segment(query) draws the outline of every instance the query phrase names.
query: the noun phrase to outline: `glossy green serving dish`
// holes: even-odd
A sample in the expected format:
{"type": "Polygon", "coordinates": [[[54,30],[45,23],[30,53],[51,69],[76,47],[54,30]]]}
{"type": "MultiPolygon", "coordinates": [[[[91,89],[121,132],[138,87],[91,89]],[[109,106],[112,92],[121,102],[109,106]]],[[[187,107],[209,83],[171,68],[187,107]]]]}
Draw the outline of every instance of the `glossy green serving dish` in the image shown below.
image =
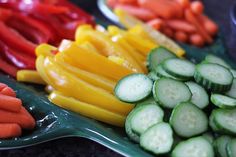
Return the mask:
{"type": "MultiPolygon", "coordinates": [[[[120,128],[105,124],[92,119],[87,118],[80,115],[63,109],[54,105],[48,101],[46,93],[44,91],[44,87],[36,85],[19,83],[5,74],[0,73],[0,82],[5,83],[11,87],[16,91],[18,97],[22,99],[25,106],[32,114],[36,120],[37,124],[35,130],[31,132],[25,132],[21,137],[7,140],[0,140],[0,150],[10,149],[17,148],[25,147],[48,141],[59,138],[68,137],[82,137],[90,139],[103,145],[115,151],[116,152],[125,156],[136,157],[150,157],[154,155],[146,152],[142,149],[136,144],[129,140],[125,133],[124,128],[120,128]]],[[[226,60],[234,69],[236,65],[230,60],[225,47],[222,39],[219,35],[213,44],[202,49],[187,45],[180,45],[187,51],[186,57],[195,62],[199,62],[209,53],[217,55],[226,60]]],[[[100,1],[106,2],[102,0],[100,1]]]]}

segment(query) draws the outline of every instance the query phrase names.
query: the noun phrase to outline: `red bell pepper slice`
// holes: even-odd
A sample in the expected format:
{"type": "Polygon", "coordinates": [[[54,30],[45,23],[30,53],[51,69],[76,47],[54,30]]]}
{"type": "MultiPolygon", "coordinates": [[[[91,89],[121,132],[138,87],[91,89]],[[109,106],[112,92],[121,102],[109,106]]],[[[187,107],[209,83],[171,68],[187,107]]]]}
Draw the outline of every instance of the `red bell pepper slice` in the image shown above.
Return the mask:
{"type": "Polygon", "coordinates": [[[0,43],[0,48],[2,55],[3,53],[6,59],[17,67],[21,69],[35,69],[35,58],[24,53],[20,52],[17,51],[10,48],[4,43],[1,40],[0,43]]]}
{"type": "Polygon", "coordinates": [[[46,25],[40,21],[25,15],[23,15],[20,13],[18,13],[14,12],[12,16],[6,21],[8,25],[17,30],[22,34],[25,36],[28,36],[29,39],[33,38],[32,39],[31,41],[35,42],[36,44],[45,43],[49,42],[49,40],[53,41],[55,38],[55,36],[54,35],[46,25]]]}
{"type": "Polygon", "coordinates": [[[13,77],[17,77],[16,76],[18,69],[12,65],[7,62],[0,56],[0,70],[1,70],[6,73],[13,77]]]}
{"type": "Polygon", "coordinates": [[[14,30],[5,25],[4,23],[0,21],[0,35],[1,39],[3,42],[8,44],[8,45],[21,50],[23,52],[27,53],[32,56],[35,56],[35,52],[34,51],[36,47],[36,45],[31,42],[23,37],[23,36],[14,30]]]}

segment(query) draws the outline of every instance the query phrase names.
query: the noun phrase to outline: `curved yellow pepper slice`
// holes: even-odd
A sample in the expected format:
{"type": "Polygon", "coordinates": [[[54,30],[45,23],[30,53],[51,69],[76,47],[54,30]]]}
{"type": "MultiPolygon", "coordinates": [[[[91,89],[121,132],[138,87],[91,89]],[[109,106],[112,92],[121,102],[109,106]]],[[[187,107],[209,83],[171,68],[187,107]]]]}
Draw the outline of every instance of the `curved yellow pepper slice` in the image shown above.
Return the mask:
{"type": "Polygon", "coordinates": [[[111,93],[113,93],[113,90],[116,84],[115,82],[105,77],[92,73],[89,72],[76,67],[66,63],[63,59],[63,53],[58,53],[54,58],[54,59],[59,66],[65,70],[69,72],[75,76],[95,86],[99,87],[108,91],[111,93]]]}
{"type": "Polygon", "coordinates": [[[39,84],[46,85],[46,82],[42,79],[37,71],[33,70],[19,70],[17,73],[17,81],[22,82],[34,83],[39,84]]]}
{"type": "Polygon", "coordinates": [[[92,104],[96,105],[98,107],[117,113],[124,115],[126,115],[131,111],[134,106],[131,104],[124,103],[120,101],[114,96],[108,92],[100,88],[94,86],[78,78],[61,68],[57,64],[52,58],[48,57],[46,57],[44,61],[44,65],[46,74],[53,83],[53,88],[66,95],[67,96],[73,97],[81,101],[92,104]]]}
{"type": "Polygon", "coordinates": [[[108,58],[101,55],[100,54],[92,53],[81,47],[73,43],[67,49],[62,52],[67,59],[65,61],[69,62],[69,64],[71,63],[70,60],[72,60],[72,65],[76,66],[79,68],[83,67],[85,68],[84,70],[90,71],[90,72],[110,78],[111,78],[117,81],[121,79],[123,77],[129,74],[134,73],[133,71],[123,66],[113,62],[108,59],[108,58]]]}
{"type": "Polygon", "coordinates": [[[126,116],[118,114],[98,107],[94,105],[79,101],[79,100],[65,96],[59,92],[57,91],[53,91],[49,96],[49,100],[53,103],[65,109],[67,109],[71,111],[76,112],[84,116],[98,120],[103,122],[117,126],[122,127],[124,126],[126,116]]]}
{"type": "Polygon", "coordinates": [[[101,54],[107,57],[110,56],[117,56],[123,58],[128,62],[128,66],[133,70],[137,72],[143,72],[142,69],[134,59],[123,49],[118,45],[113,43],[110,38],[103,33],[95,30],[89,30],[81,31],[79,26],[76,33],[76,43],[79,44],[84,43],[82,42],[88,41],[93,44],[96,49],[98,49],[101,54]]]}
{"type": "Polygon", "coordinates": [[[35,50],[36,54],[37,57],[41,55],[46,56],[52,56],[55,55],[51,52],[59,50],[55,47],[51,45],[47,44],[39,44],[41,45],[37,46],[35,50]]]}

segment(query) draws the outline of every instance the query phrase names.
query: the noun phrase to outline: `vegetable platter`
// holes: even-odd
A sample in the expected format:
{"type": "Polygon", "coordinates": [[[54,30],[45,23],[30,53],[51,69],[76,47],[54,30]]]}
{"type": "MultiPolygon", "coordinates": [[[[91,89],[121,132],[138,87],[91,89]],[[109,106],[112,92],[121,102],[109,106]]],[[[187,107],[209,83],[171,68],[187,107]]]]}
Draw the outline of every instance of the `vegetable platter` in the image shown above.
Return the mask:
{"type": "MultiPolygon", "coordinates": [[[[234,69],[236,66],[229,58],[220,38],[216,38],[215,43],[206,48],[199,48],[183,45],[184,50],[173,42],[169,42],[158,45],[145,36],[143,39],[137,39],[135,34],[130,33],[131,30],[124,30],[114,26],[109,26],[105,28],[102,26],[95,26],[91,21],[87,24],[79,26],[75,31],[75,39],[65,40],[59,45],[50,43],[52,45],[39,43],[36,49],[36,71],[31,68],[18,68],[27,70],[20,70],[16,73],[12,72],[18,81],[29,83],[20,83],[6,74],[0,73],[0,82],[5,84],[15,91],[17,99],[21,99],[24,106],[35,119],[36,125],[33,131],[25,130],[21,136],[10,139],[1,140],[0,145],[0,150],[24,147],[63,137],[84,137],[95,141],[125,156],[152,156],[155,154],[161,154],[169,152],[172,146],[173,142],[170,137],[173,133],[169,124],[169,118],[162,121],[164,114],[162,110],[148,100],[143,100],[153,91],[154,99],[162,104],[164,108],[173,108],[176,106],[169,100],[168,96],[156,94],[159,89],[159,83],[155,83],[153,88],[151,79],[155,80],[163,75],[163,69],[158,71],[158,75],[132,74],[135,73],[146,73],[158,67],[164,68],[172,78],[161,78],[163,85],[168,84],[173,84],[180,87],[185,94],[181,96],[186,101],[190,99],[191,95],[190,89],[198,88],[199,86],[191,82],[184,84],[172,79],[173,78],[186,81],[192,78],[192,72],[191,65],[201,63],[204,59],[207,65],[209,61],[218,62],[222,59],[234,69]],[[158,126],[153,126],[150,131],[144,132],[151,125],[144,119],[144,126],[140,123],[138,115],[135,110],[143,111],[147,109],[148,112],[150,107],[154,115],[158,113],[158,126]],[[151,145],[147,142],[151,139],[152,130],[155,132],[166,132],[167,142],[165,146],[154,152],[151,145]],[[135,96],[132,96],[132,87],[127,90],[125,88],[140,81],[146,86],[142,90],[138,90],[135,96]],[[169,52],[164,46],[168,47],[173,53],[166,56],[173,56],[159,67],[160,59],[165,56],[169,52]],[[181,73],[181,69],[175,69],[172,64],[178,65],[181,68],[181,64],[188,66],[187,73],[181,73]],[[131,113],[130,111],[135,107],[131,104],[139,104],[141,100],[151,104],[146,106],[138,105],[131,113]],[[136,134],[143,134],[140,141],[141,148],[137,143],[136,134]],[[164,51],[162,55],[155,58],[155,50],[164,51]],[[117,107],[104,105],[108,100],[113,102],[117,107]],[[177,59],[176,56],[183,58],[184,53],[189,61],[181,59],[177,59]],[[142,62],[142,58],[147,59],[148,66],[142,62]],[[132,57],[123,51],[124,47],[130,53],[132,57]],[[95,62],[88,64],[88,58],[92,59],[95,62]],[[137,123],[133,121],[133,117],[137,117],[137,123]],[[134,139],[130,135],[135,130],[134,139]],[[116,69],[117,73],[113,73],[112,69],[116,69]],[[121,127],[125,123],[126,130],[121,127]],[[143,55],[137,55],[137,51],[143,55]],[[36,85],[32,83],[37,83],[43,85],[36,85]],[[79,84],[81,88],[75,87],[79,84]],[[219,56],[221,59],[218,58],[213,55],[219,56]],[[129,82],[124,86],[124,82],[129,82]],[[131,124],[131,128],[126,128],[131,124]],[[84,42],[85,39],[90,42],[84,42]],[[99,70],[101,67],[104,71],[99,70]],[[92,37],[95,33],[96,37],[92,37]],[[115,96],[121,100],[116,99],[115,96]],[[146,150],[153,153],[149,153],[146,150]]],[[[170,123],[178,135],[182,137],[191,137],[206,131],[205,116],[199,108],[204,108],[207,104],[202,100],[198,107],[188,103],[182,103],[172,116],[170,123]],[[178,124],[182,122],[178,120],[179,114],[178,110],[185,110],[186,106],[195,113],[199,113],[199,118],[203,121],[200,127],[201,132],[195,131],[178,131],[178,124]]],[[[215,65],[213,69],[219,69],[221,72],[229,75],[224,81],[231,82],[224,86],[217,84],[207,83],[201,83],[204,75],[200,72],[195,77],[200,79],[198,83],[211,89],[215,92],[229,90],[231,86],[233,75],[223,67],[215,65]]],[[[206,146],[208,155],[212,156],[210,143],[202,138],[190,139],[174,150],[173,155],[179,157],[184,149],[196,143],[200,143],[206,146]]],[[[213,103],[220,108],[235,106],[226,98],[222,98],[222,95],[212,94],[211,97],[213,103]]],[[[219,143],[228,139],[223,137],[216,140],[216,146],[221,148],[219,143]]],[[[234,141],[231,141],[228,152],[233,153],[234,141]]],[[[217,123],[216,129],[224,131],[217,123]]],[[[199,150],[206,149],[200,146],[199,150]]],[[[153,142],[154,146],[159,144],[153,142]]],[[[214,123],[216,118],[214,115],[214,123]]]]}

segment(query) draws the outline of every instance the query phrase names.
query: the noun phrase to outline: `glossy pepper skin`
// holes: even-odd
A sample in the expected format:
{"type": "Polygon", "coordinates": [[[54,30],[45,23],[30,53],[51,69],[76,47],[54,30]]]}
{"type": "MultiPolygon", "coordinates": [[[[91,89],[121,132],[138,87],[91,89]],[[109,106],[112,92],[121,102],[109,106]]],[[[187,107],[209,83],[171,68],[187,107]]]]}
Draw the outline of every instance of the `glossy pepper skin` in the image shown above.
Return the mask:
{"type": "MultiPolygon", "coordinates": [[[[94,20],[93,17],[66,0],[0,0],[0,54],[3,58],[7,60],[7,65],[6,66],[11,64],[18,67],[14,69],[35,69],[35,49],[37,45],[44,43],[48,43],[55,46],[58,46],[62,39],[73,39],[75,31],[78,25],[86,23],[94,24],[94,20]]],[[[1,70],[15,77],[17,73],[11,73],[15,70],[12,70],[10,74],[7,70],[1,70]]]]}

